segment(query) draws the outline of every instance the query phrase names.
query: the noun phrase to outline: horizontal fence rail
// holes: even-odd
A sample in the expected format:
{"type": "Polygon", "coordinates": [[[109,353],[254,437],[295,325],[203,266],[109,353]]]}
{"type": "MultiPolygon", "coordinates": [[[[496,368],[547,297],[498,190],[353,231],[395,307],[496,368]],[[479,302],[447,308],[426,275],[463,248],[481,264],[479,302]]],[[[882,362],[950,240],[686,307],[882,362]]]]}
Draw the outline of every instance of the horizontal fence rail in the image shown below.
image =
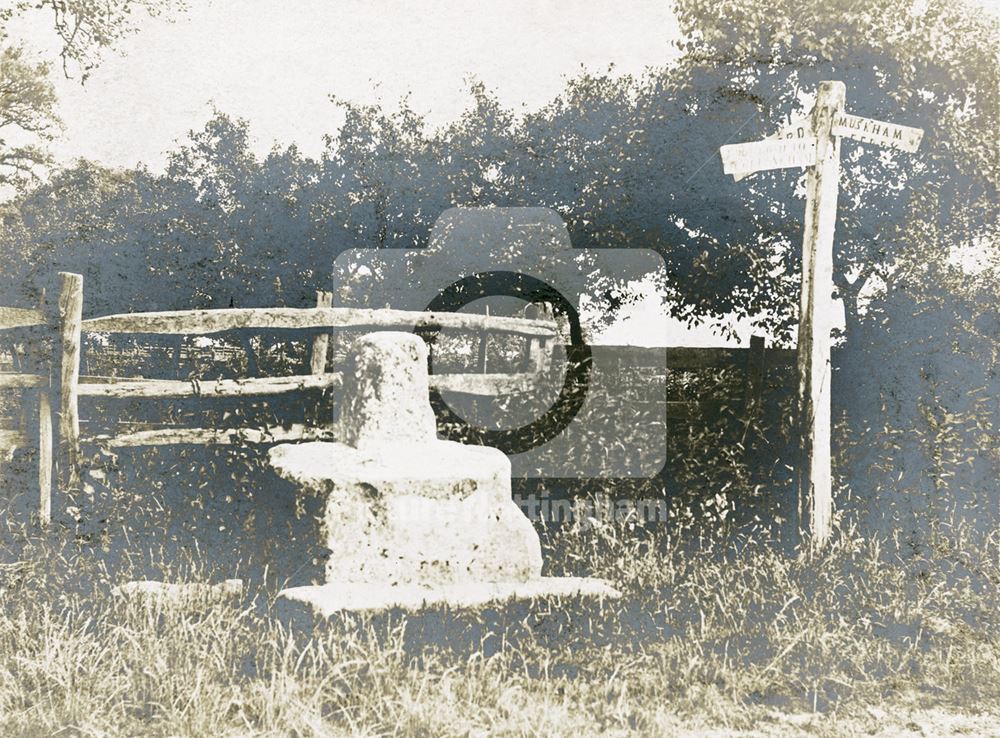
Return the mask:
{"type": "Polygon", "coordinates": [[[482,374],[465,373],[461,374],[429,374],[429,384],[432,389],[473,395],[486,396],[529,391],[537,377],[534,373],[498,374],[482,374]]]}
{"type": "MultiPolygon", "coordinates": [[[[665,351],[667,370],[693,370],[713,368],[739,368],[745,366],[750,349],[737,348],[667,347],[665,351]]],[[[166,380],[135,379],[116,377],[81,377],[81,394],[96,396],[130,396],[130,391],[126,389],[99,388],[85,383],[128,385],[137,391],[134,396],[172,396],[152,389],[149,395],[137,394],[142,391],[140,384],[145,383],[151,387],[160,386],[167,387],[170,382],[166,380]]],[[[0,372],[0,389],[32,388],[47,387],[50,383],[47,375],[24,373],[0,372]]],[[[310,374],[289,377],[265,378],[250,380],[227,380],[241,383],[250,388],[260,381],[261,391],[249,389],[244,393],[236,390],[235,394],[267,394],[289,391],[281,388],[281,380],[309,381],[310,374]],[[266,389],[271,378],[275,380],[275,390],[266,389]]],[[[767,348],[764,354],[767,365],[774,367],[795,365],[795,349],[767,348]]],[[[455,381],[453,377],[467,375],[432,375],[432,383],[434,376],[447,377],[440,389],[452,389],[447,383],[455,381]]],[[[215,380],[205,380],[200,383],[204,387],[216,385],[215,380]]],[[[177,390],[182,393],[174,396],[188,396],[187,390],[177,390]]],[[[501,377],[522,377],[517,374],[505,374],[501,377]]],[[[209,389],[200,394],[214,394],[209,389]]],[[[225,394],[225,390],[220,390],[217,394],[225,394]]],[[[196,396],[198,392],[192,392],[190,396],[196,396]]],[[[190,385],[190,381],[179,383],[190,385]]],[[[468,375],[481,377],[485,375],[468,375]]]]}
{"type": "Polygon", "coordinates": [[[47,375],[23,373],[12,373],[2,372],[0,375],[0,389],[19,389],[49,387],[49,378],[47,375]]]}
{"type": "Polygon", "coordinates": [[[50,321],[43,310],[8,307],[0,307],[0,329],[6,329],[35,326],[38,325],[48,325],[50,321]]]}
{"type": "Polygon", "coordinates": [[[240,379],[198,380],[169,380],[114,378],[91,378],[77,387],[81,396],[124,398],[172,398],[256,396],[282,394],[307,390],[337,387],[342,383],[342,376],[340,373],[240,379]]]}
{"type": "MultiPolygon", "coordinates": [[[[78,395],[83,396],[119,398],[181,398],[263,396],[339,387],[344,379],[340,372],[324,374],[242,379],[198,380],[167,380],[106,377],[90,377],[78,385],[78,395]]],[[[534,373],[500,374],[469,374],[429,374],[430,387],[437,390],[483,396],[528,391],[536,377],[534,373]]]]}
{"type": "Polygon", "coordinates": [[[234,429],[198,428],[178,428],[146,429],[92,437],[87,440],[109,448],[121,448],[164,445],[222,445],[267,444],[283,442],[307,440],[331,440],[335,437],[331,428],[294,424],[289,427],[277,426],[262,428],[238,428],[234,429]]]}
{"type": "Polygon", "coordinates": [[[388,309],[368,309],[321,307],[317,308],[257,308],[133,313],[105,316],[82,321],[83,331],[99,333],[138,333],[202,335],[238,329],[266,330],[271,329],[396,328],[400,329],[439,328],[497,332],[554,339],[556,332],[554,323],[548,321],[447,312],[418,312],[388,309]]]}
{"type": "Polygon", "coordinates": [[[22,448],[28,445],[29,441],[27,435],[20,431],[12,429],[0,429],[0,457],[18,448],[22,448]]]}

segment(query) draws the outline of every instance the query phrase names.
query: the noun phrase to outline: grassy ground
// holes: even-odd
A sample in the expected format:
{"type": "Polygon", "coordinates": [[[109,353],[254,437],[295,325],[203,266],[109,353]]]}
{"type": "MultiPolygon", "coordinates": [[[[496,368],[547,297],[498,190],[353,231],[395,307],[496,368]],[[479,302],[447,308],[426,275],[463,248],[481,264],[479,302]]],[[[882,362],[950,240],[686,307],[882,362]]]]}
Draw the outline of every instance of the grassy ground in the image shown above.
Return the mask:
{"type": "MultiPolygon", "coordinates": [[[[480,613],[446,612],[347,617],[309,634],[285,628],[272,605],[275,588],[265,579],[251,583],[242,601],[169,605],[113,597],[109,589],[129,573],[108,571],[97,545],[59,542],[7,525],[0,568],[0,736],[315,736],[370,735],[432,736],[745,735],[952,735],[1000,735],[1000,536],[953,529],[919,553],[893,554],[904,547],[843,532],[823,555],[793,557],[769,544],[737,539],[714,542],[677,540],[663,527],[651,532],[611,523],[591,528],[567,529],[546,539],[547,573],[595,574],[610,579],[625,594],[619,601],[510,604],[480,613]]],[[[227,572],[175,570],[174,579],[221,579],[227,572]]]]}

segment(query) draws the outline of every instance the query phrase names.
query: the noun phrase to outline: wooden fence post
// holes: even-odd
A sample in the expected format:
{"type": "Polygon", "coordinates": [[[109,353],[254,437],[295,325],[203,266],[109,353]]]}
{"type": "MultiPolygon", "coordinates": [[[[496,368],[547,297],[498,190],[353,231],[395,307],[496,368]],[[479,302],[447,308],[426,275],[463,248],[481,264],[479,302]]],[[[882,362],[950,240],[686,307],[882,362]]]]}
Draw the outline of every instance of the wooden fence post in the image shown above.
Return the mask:
{"type": "Polygon", "coordinates": [[[750,444],[747,440],[751,428],[759,418],[762,406],[762,397],[764,373],[764,366],[766,342],[763,336],[751,336],[747,357],[744,391],[744,427],[740,442],[744,456],[749,460],[750,452],[750,444]]]}
{"type": "Polygon", "coordinates": [[[58,304],[60,323],[58,351],[59,355],[59,449],[60,463],[59,470],[60,484],[63,489],[79,489],[81,485],[80,468],[81,463],[78,394],[81,340],[83,289],[83,276],[78,274],[59,272],[60,291],[58,304]]]}
{"type": "Polygon", "coordinates": [[[38,393],[38,466],[39,488],[39,523],[44,526],[51,522],[51,502],[52,480],[53,448],[51,405],[49,391],[43,388],[38,393]]]}
{"type": "MultiPolygon", "coordinates": [[[[329,332],[325,332],[314,337],[312,347],[310,365],[310,374],[325,374],[327,365],[327,355],[329,343],[329,332]]],[[[333,296],[332,292],[326,291],[316,291],[316,308],[327,308],[332,307],[332,300],[333,296]]]]}
{"type": "MultiPolygon", "coordinates": [[[[551,353],[546,347],[547,338],[539,336],[531,336],[528,340],[525,354],[524,367],[526,372],[537,374],[545,374],[549,370],[551,353]]],[[[554,311],[549,303],[536,303],[539,309],[538,318],[555,320],[554,311]]]]}
{"type": "Polygon", "coordinates": [[[526,371],[530,373],[539,374],[545,374],[548,370],[550,362],[550,353],[546,346],[546,338],[533,336],[528,339],[528,343],[526,355],[526,371]]]}
{"type": "Polygon", "coordinates": [[[484,331],[478,334],[477,343],[477,364],[476,368],[478,372],[483,374],[487,373],[487,361],[488,343],[489,335],[484,331]]]}
{"type": "MultiPolygon", "coordinates": [[[[310,359],[310,374],[315,375],[326,374],[328,350],[330,339],[329,330],[315,336],[312,343],[310,359]]],[[[333,293],[328,291],[317,290],[316,295],[316,308],[327,308],[332,307],[333,293]]],[[[323,425],[323,408],[329,406],[321,399],[313,406],[312,411],[307,411],[307,416],[315,411],[315,417],[310,421],[318,425],[323,425]]],[[[328,390],[323,392],[322,397],[328,397],[328,390]]]]}
{"type": "MultiPolygon", "coordinates": [[[[51,358],[44,363],[49,366],[46,386],[40,387],[37,393],[38,433],[37,439],[38,459],[38,518],[40,525],[47,526],[51,521],[51,506],[53,455],[53,435],[51,402],[50,395],[53,378],[51,358]]],[[[46,290],[42,288],[39,301],[39,310],[44,315],[48,315],[46,295],[46,290]]],[[[21,368],[26,371],[38,371],[40,363],[35,357],[31,357],[27,366],[21,368]]]]}
{"type": "Polygon", "coordinates": [[[748,427],[756,418],[759,413],[760,409],[764,375],[764,362],[766,342],[763,336],[751,336],[747,360],[745,392],[745,414],[748,427]]]}
{"type": "MultiPolygon", "coordinates": [[[[477,348],[477,371],[482,374],[487,373],[489,335],[485,330],[478,333],[477,348]]],[[[489,317],[489,307],[487,304],[486,309],[486,316],[489,317]]]]}

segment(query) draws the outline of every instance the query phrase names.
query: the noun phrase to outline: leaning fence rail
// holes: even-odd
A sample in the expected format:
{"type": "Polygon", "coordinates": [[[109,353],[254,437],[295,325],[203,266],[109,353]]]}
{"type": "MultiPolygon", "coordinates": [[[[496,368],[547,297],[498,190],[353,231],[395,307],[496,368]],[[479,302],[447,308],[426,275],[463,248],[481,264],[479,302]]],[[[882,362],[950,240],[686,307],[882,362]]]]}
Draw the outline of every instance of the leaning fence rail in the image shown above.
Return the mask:
{"type": "Polygon", "coordinates": [[[438,328],[478,331],[490,331],[548,338],[555,337],[554,324],[549,321],[447,312],[416,312],[388,309],[371,309],[320,307],[316,308],[259,308],[179,311],[121,314],[83,320],[82,327],[85,331],[105,333],[206,334],[241,329],[267,330],[276,329],[334,329],[338,328],[403,329],[438,328]]]}
{"type": "Polygon", "coordinates": [[[6,329],[35,326],[36,325],[48,325],[48,320],[43,310],[39,309],[29,309],[9,307],[0,307],[0,329],[6,329]]]}

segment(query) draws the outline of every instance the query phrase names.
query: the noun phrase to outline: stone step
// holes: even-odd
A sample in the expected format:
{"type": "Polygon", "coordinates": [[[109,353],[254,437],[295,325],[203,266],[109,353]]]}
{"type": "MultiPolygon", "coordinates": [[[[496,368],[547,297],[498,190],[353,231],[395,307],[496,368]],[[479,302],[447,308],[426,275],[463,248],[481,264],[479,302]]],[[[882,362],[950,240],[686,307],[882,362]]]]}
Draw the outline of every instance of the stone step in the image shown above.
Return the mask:
{"type": "Polygon", "coordinates": [[[227,579],[216,584],[198,582],[178,583],[171,583],[154,580],[137,580],[126,582],[112,589],[112,595],[117,599],[138,601],[148,605],[160,604],[176,607],[207,606],[226,602],[236,604],[244,593],[244,584],[242,579],[227,579]]]}
{"type": "Polygon", "coordinates": [[[475,608],[511,600],[531,600],[552,597],[579,597],[617,599],[621,594],[602,579],[573,577],[539,577],[523,582],[471,582],[433,587],[412,584],[393,586],[373,583],[331,582],[320,585],[296,587],[283,590],[278,594],[278,606],[285,608],[302,608],[317,617],[328,618],[340,612],[382,611],[397,608],[411,611],[444,606],[455,608],[475,608]]]}
{"type": "Polygon", "coordinates": [[[296,485],[302,492],[323,495],[336,491],[343,493],[360,485],[376,486],[384,498],[393,495],[414,495],[431,499],[462,499],[483,488],[488,488],[498,502],[510,497],[510,462],[500,450],[482,446],[468,446],[452,441],[429,440],[420,442],[394,441],[379,445],[370,444],[361,450],[341,443],[319,441],[296,444],[284,444],[273,447],[269,454],[270,464],[278,475],[296,485]]]}

